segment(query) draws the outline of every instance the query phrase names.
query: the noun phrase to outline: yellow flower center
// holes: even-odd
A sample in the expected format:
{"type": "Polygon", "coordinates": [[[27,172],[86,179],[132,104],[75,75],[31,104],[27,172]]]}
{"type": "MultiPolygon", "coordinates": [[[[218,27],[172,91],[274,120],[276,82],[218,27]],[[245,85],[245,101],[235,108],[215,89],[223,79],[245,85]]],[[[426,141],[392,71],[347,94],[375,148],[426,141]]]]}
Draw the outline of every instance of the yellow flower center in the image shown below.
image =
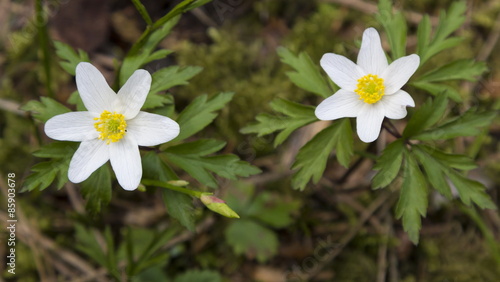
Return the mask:
{"type": "Polygon", "coordinates": [[[384,80],[376,75],[368,74],[358,79],[357,87],[355,91],[360,97],[359,99],[364,101],[365,103],[372,104],[377,102],[383,97],[385,88],[384,84],[384,80]]]}
{"type": "Polygon", "coordinates": [[[127,124],[124,115],[114,112],[112,113],[105,110],[99,117],[93,118],[98,122],[95,122],[94,126],[97,131],[100,132],[99,139],[106,141],[106,144],[110,144],[110,142],[116,142],[123,138],[126,132],[127,124]]]}

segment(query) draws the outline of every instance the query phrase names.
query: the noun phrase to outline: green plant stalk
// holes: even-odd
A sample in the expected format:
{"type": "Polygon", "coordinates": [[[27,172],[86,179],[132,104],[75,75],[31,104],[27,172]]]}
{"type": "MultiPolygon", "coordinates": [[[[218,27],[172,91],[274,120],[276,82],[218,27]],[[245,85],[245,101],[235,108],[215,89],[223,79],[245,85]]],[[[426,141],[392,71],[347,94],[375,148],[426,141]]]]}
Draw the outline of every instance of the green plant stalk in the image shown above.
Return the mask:
{"type": "Polygon", "coordinates": [[[132,0],[133,3],[136,8],[140,14],[147,24],[148,26],[153,24],[153,23],[149,14],[144,6],[140,1],[141,0],[132,0]]]}
{"type": "Polygon", "coordinates": [[[52,88],[51,79],[52,81],[50,61],[51,62],[49,46],[48,34],[46,26],[46,17],[43,10],[42,0],[36,0],[35,5],[35,19],[37,24],[38,30],[38,35],[40,43],[42,50],[42,61],[44,69],[45,75],[45,80],[46,78],[45,84],[48,96],[54,99],[54,94],[52,88]]]}
{"type": "Polygon", "coordinates": [[[177,186],[169,184],[166,182],[156,180],[144,179],[140,182],[145,185],[150,186],[155,186],[164,188],[168,189],[182,193],[198,198],[199,198],[204,195],[213,195],[213,193],[197,191],[191,190],[177,186]]]}
{"type": "Polygon", "coordinates": [[[492,232],[488,228],[486,224],[482,218],[478,214],[474,207],[467,207],[463,205],[459,205],[460,210],[469,216],[474,222],[483,234],[489,247],[490,251],[496,262],[500,268],[500,246],[497,242],[492,232]]]}

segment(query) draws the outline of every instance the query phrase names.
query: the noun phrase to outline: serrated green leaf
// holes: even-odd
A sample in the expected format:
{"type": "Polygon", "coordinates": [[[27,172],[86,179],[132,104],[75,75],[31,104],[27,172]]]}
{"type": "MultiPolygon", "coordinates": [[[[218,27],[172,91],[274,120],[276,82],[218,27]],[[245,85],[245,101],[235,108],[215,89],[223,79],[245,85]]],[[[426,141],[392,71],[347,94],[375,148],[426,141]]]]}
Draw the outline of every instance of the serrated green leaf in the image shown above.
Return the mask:
{"type": "Polygon", "coordinates": [[[271,102],[271,108],[277,112],[286,115],[284,116],[274,116],[267,114],[261,114],[256,117],[257,122],[241,129],[240,132],[245,134],[252,133],[257,133],[259,137],[265,135],[270,134],[276,131],[281,131],[273,142],[275,147],[285,141],[292,132],[301,127],[318,120],[317,119],[314,113],[315,108],[311,106],[307,106],[284,99],[278,98],[271,102]]]}
{"type": "Polygon", "coordinates": [[[37,188],[41,191],[45,189],[56,180],[56,176],[63,177],[63,181],[57,181],[57,188],[59,189],[66,183],[67,179],[67,172],[69,165],[70,159],[68,158],[66,159],[56,159],[49,161],[39,163],[33,166],[32,169],[33,172],[25,179],[23,185],[22,192],[31,191],[37,188]]]}
{"type": "Polygon", "coordinates": [[[20,108],[23,110],[31,112],[33,116],[40,121],[45,122],[51,118],[57,115],[65,113],[70,112],[70,109],[69,109],[60,103],[51,98],[45,97],[40,97],[40,101],[32,100],[28,102],[20,108]]]}
{"type": "Polygon", "coordinates": [[[429,128],[438,122],[442,117],[447,107],[447,102],[446,95],[439,95],[433,100],[429,97],[426,102],[420,107],[417,109],[409,121],[404,131],[403,130],[403,135],[405,138],[409,138],[429,128]]]}
{"type": "Polygon", "coordinates": [[[194,210],[193,201],[192,197],[185,194],[166,189],[164,189],[162,194],[165,205],[169,214],[170,215],[177,220],[190,231],[195,231],[195,225],[194,210]]]}
{"type": "Polygon", "coordinates": [[[435,82],[455,80],[461,80],[476,81],[478,77],[488,70],[487,65],[483,62],[478,62],[473,59],[460,59],[462,60],[457,60],[442,66],[440,68],[434,69],[423,75],[419,77],[417,82],[435,82]]]}
{"type": "Polygon", "coordinates": [[[42,146],[41,148],[33,153],[34,156],[41,158],[70,158],[74,153],[80,144],[76,142],[60,141],[56,141],[42,146]]]}
{"type": "Polygon", "coordinates": [[[406,43],[407,25],[404,17],[402,13],[398,11],[393,12],[392,5],[392,1],[388,0],[380,0],[378,6],[378,12],[376,16],[377,21],[383,26],[386,32],[389,43],[391,47],[392,59],[395,60],[405,55],[406,43]]]}
{"type": "Polygon", "coordinates": [[[202,95],[195,98],[179,115],[177,121],[180,125],[181,131],[175,140],[178,141],[183,140],[193,135],[201,130],[211,123],[215,119],[217,115],[215,112],[223,108],[226,104],[230,102],[234,95],[234,93],[220,93],[208,99],[207,95],[202,95]]]}
{"type": "Polygon", "coordinates": [[[170,105],[174,104],[173,98],[172,95],[158,93],[154,94],[150,93],[147,97],[144,104],[141,109],[151,109],[164,106],[170,104],[170,105]]]}
{"type": "Polygon", "coordinates": [[[61,59],[60,65],[65,71],[72,75],[75,75],[76,67],[80,62],[89,62],[89,58],[87,53],[79,49],[78,53],[70,46],[62,42],[58,41],[54,41],[54,48],[55,46],[57,56],[61,59]]]}
{"type": "MultiPolygon", "coordinates": [[[[152,57],[158,56],[158,53],[152,53],[160,41],[168,35],[173,27],[176,25],[180,18],[179,16],[172,18],[165,23],[164,23],[162,27],[154,31],[146,40],[144,44],[140,50],[136,53],[132,52],[126,56],[120,69],[119,76],[119,81],[120,87],[123,86],[128,79],[132,74],[135,71],[141,67],[145,64],[151,61],[152,57]]],[[[166,53],[161,53],[159,54],[163,55],[166,53]]]]}
{"type": "Polygon", "coordinates": [[[222,155],[205,157],[193,155],[180,155],[172,153],[167,153],[168,160],[187,172],[201,183],[212,188],[217,188],[217,182],[210,172],[212,172],[222,177],[229,179],[236,180],[238,176],[246,177],[247,176],[260,173],[259,169],[246,163],[241,161],[236,155],[222,155]]]}
{"type": "Polygon", "coordinates": [[[437,28],[436,33],[433,40],[435,42],[441,42],[452,33],[458,29],[462,24],[465,20],[465,13],[467,9],[466,1],[454,1],[450,6],[447,12],[442,10],[440,14],[439,24],[437,28]]]}
{"type": "Polygon", "coordinates": [[[278,47],[277,52],[280,57],[282,62],[291,66],[296,71],[287,72],[287,75],[294,84],[303,89],[325,98],[333,94],[333,91],[329,87],[324,78],[319,71],[317,64],[315,65],[307,53],[301,53],[297,56],[287,49],[283,47],[278,47]]]}
{"type": "Polygon", "coordinates": [[[378,170],[372,181],[372,188],[375,189],[386,187],[388,185],[394,180],[400,171],[403,158],[404,145],[404,141],[402,139],[398,139],[387,146],[384,150],[373,168],[374,170],[378,170]]]}
{"type": "Polygon", "coordinates": [[[416,157],[418,161],[422,166],[429,182],[440,194],[444,196],[448,199],[452,199],[452,195],[451,190],[445,178],[445,174],[443,170],[442,164],[435,160],[432,156],[427,153],[427,151],[422,149],[423,147],[416,145],[413,152],[416,157]]]}
{"type": "Polygon", "coordinates": [[[453,47],[457,46],[465,40],[465,38],[463,37],[451,37],[453,38],[449,38],[445,39],[438,43],[431,44],[426,51],[426,52],[421,55],[421,65],[427,61],[428,59],[441,52],[447,49],[453,48],[453,47]]]}
{"type": "Polygon", "coordinates": [[[292,198],[283,198],[283,196],[274,193],[264,192],[256,197],[253,201],[247,212],[247,216],[250,216],[256,218],[274,228],[282,228],[287,226],[293,222],[292,214],[298,211],[301,205],[300,201],[292,198]]]}
{"type": "Polygon", "coordinates": [[[238,176],[245,177],[251,175],[260,173],[260,169],[240,160],[236,155],[228,154],[229,155],[207,156],[208,155],[217,152],[225,146],[225,142],[211,139],[201,139],[201,140],[170,147],[165,150],[165,154],[168,160],[187,172],[201,183],[210,187],[215,188],[218,186],[216,181],[210,172],[212,172],[222,177],[235,180],[238,176]]]}
{"type": "Polygon", "coordinates": [[[203,156],[211,154],[223,149],[227,142],[213,139],[199,139],[199,140],[170,147],[165,150],[167,152],[176,154],[181,155],[188,155],[203,156]]]}
{"type": "Polygon", "coordinates": [[[482,183],[469,179],[455,170],[449,170],[447,175],[457,190],[463,203],[469,206],[473,203],[477,205],[483,209],[496,209],[497,207],[486,192],[485,193],[486,187],[482,183]]]}
{"type": "Polygon", "coordinates": [[[480,128],[484,127],[489,125],[496,116],[496,112],[492,111],[485,112],[479,113],[475,112],[475,109],[470,109],[462,115],[457,118],[437,127],[423,132],[413,137],[413,139],[422,140],[437,140],[454,138],[460,136],[474,136],[480,133],[480,128]]]}
{"type": "Polygon", "coordinates": [[[403,226],[404,230],[408,233],[410,239],[414,244],[418,244],[419,238],[419,231],[421,227],[421,217],[425,217],[428,203],[428,195],[427,184],[424,177],[411,153],[405,150],[404,159],[403,180],[403,184],[401,189],[400,196],[396,209],[396,214],[397,218],[402,218],[403,226]]]}
{"type": "Polygon", "coordinates": [[[456,46],[462,42],[464,38],[458,37],[454,37],[446,38],[461,26],[465,20],[466,5],[464,1],[454,1],[451,5],[447,12],[443,10],[441,12],[439,22],[434,37],[430,40],[430,23],[428,16],[424,16],[419,26],[418,33],[418,43],[417,52],[420,56],[420,64],[422,65],[429,59],[438,53],[442,51],[456,46]]]}
{"type": "Polygon", "coordinates": [[[419,148],[423,149],[430,155],[445,166],[461,170],[469,170],[477,168],[477,166],[474,162],[474,160],[469,157],[464,155],[454,154],[449,154],[441,151],[435,148],[425,145],[419,145],[419,148]]]}
{"type": "Polygon", "coordinates": [[[150,95],[169,89],[175,86],[182,85],[187,85],[189,80],[203,70],[203,67],[191,66],[184,67],[176,66],[170,66],[172,67],[163,68],[153,73],[152,78],[152,82],[150,91],[150,95]]]}
{"type": "Polygon", "coordinates": [[[353,153],[353,146],[347,143],[353,143],[352,134],[350,127],[349,119],[343,119],[337,121],[317,134],[313,139],[300,149],[292,168],[298,170],[292,178],[292,186],[296,189],[303,190],[309,181],[312,179],[313,183],[317,183],[325,170],[328,158],[333,149],[337,147],[338,161],[342,160],[342,165],[347,166],[350,159],[353,153]]]}
{"type": "Polygon", "coordinates": [[[92,173],[90,177],[81,184],[81,192],[83,196],[86,200],[86,209],[92,214],[100,212],[102,206],[108,205],[111,199],[112,191],[112,187],[111,174],[108,165],[103,165],[93,173],[92,173]]]}
{"type": "Polygon", "coordinates": [[[448,85],[439,83],[421,82],[411,82],[410,84],[415,87],[424,90],[433,95],[437,97],[443,95],[447,96],[451,99],[456,102],[461,102],[462,98],[459,92],[454,88],[448,85]]]}
{"type": "Polygon", "coordinates": [[[224,233],[227,242],[233,249],[236,254],[245,254],[247,258],[252,259],[256,258],[260,263],[264,263],[277,253],[279,242],[276,234],[271,230],[253,221],[245,219],[243,219],[236,221],[232,221],[224,233]]]}
{"type": "Polygon", "coordinates": [[[190,270],[186,272],[177,276],[174,280],[174,282],[191,282],[195,281],[200,282],[222,282],[222,278],[219,273],[209,270],[190,270]]]}

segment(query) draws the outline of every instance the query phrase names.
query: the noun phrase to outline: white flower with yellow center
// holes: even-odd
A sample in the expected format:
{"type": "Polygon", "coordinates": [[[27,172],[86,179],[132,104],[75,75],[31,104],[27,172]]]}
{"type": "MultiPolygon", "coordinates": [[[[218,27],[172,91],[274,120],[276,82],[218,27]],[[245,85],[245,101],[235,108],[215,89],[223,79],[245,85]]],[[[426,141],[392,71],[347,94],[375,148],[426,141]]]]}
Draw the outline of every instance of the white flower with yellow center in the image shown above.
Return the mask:
{"type": "Polygon", "coordinates": [[[74,183],[79,183],[87,179],[92,173],[109,160],[119,183],[126,190],[135,190],[139,185],[142,175],[142,165],[138,146],[155,146],[174,139],[179,133],[179,125],[171,119],[163,116],[140,111],[145,101],[151,85],[151,76],[146,70],[136,70],[117,94],[110,88],[102,74],[90,63],[79,63],[76,69],[76,84],[87,111],[71,112],[55,116],[47,121],[45,125],[45,132],[50,138],[63,141],[77,141],[81,143],[71,160],[68,172],[68,179],[74,183]]]}
{"type": "Polygon", "coordinates": [[[319,63],[328,75],[341,89],[320,103],[315,111],[315,115],[321,120],[333,120],[345,117],[356,117],[357,132],[361,140],[368,143],[378,139],[384,117],[392,119],[402,119],[407,115],[406,106],[415,107],[413,100],[409,94],[401,89],[417,69],[420,62],[419,56],[415,54],[400,58],[388,65],[387,59],[382,48],[379,33],[373,28],[369,28],[364,31],[361,46],[356,64],[345,57],[331,53],[325,54],[319,63]]]}

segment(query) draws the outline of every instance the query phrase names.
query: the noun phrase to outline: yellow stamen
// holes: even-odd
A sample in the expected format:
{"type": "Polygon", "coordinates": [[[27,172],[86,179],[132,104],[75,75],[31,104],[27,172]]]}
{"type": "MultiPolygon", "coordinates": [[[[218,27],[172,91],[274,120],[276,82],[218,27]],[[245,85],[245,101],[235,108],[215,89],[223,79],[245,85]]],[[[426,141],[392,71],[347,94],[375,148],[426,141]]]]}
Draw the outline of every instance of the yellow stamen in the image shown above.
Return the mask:
{"type": "Polygon", "coordinates": [[[385,87],[384,84],[384,80],[376,75],[368,74],[358,79],[357,89],[355,91],[360,97],[359,99],[364,101],[365,103],[372,104],[377,102],[381,99],[384,94],[385,87]]]}
{"type": "Polygon", "coordinates": [[[93,119],[98,121],[93,125],[99,133],[100,131],[99,139],[106,141],[106,144],[110,144],[110,142],[117,142],[122,139],[126,132],[127,124],[124,115],[115,112],[111,113],[111,112],[105,110],[99,117],[93,119]]]}

